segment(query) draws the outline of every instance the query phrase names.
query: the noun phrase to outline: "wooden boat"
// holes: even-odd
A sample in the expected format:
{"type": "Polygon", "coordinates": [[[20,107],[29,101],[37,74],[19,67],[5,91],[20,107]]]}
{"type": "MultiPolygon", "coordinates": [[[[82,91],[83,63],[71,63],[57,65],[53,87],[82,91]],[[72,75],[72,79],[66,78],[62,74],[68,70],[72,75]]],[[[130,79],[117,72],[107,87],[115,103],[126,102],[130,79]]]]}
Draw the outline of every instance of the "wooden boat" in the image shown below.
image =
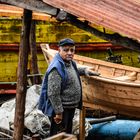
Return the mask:
{"type": "MultiPolygon", "coordinates": [[[[74,59],[78,64],[79,64],[83,66],[89,67],[94,71],[98,72],[102,75],[98,76],[93,76],[87,77],[85,76],[81,77],[82,81],[83,91],[83,100],[84,106],[89,107],[95,109],[100,109],[106,111],[113,112],[115,113],[130,116],[128,117],[140,118],[140,69],[138,68],[122,65],[108,62],[90,58],[82,56],[76,55],[75,54],[74,59]]],[[[41,47],[46,60],[49,64],[52,59],[57,51],[48,48],[48,45],[42,43],[41,47]]]]}
{"type": "MultiPolygon", "coordinates": [[[[76,43],[77,48],[78,47],[77,51],[105,51],[106,49],[106,52],[108,48],[110,48],[114,50],[125,50],[127,49],[121,46],[117,46],[110,44],[112,43],[105,42],[101,42],[99,43],[76,43]]],[[[6,43],[4,44],[0,44],[0,51],[19,51],[19,43],[17,44],[13,44],[15,43],[9,44],[10,43],[6,44],[6,43]]],[[[59,44],[55,43],[50,43],[49,47],[50,45],[50,49],[51,48],[56,50],[57,49],[57,45],[59,44]]],[[[37,51],[41,51],[40,47],[40,43],[37,43],[37,51]]]]}
{"type": "Polygon", "coordinates": [[[0,82],[0,94],[16,94],[16,82],[0,82]]]}
{"type": "Polygon", "coordinates": [[[0,82],[0,107],[1,105],[2,104],[7,101],[13,98],[15,98],[16,94],[16,84],[18,83],[14,82],[0,82]]]}

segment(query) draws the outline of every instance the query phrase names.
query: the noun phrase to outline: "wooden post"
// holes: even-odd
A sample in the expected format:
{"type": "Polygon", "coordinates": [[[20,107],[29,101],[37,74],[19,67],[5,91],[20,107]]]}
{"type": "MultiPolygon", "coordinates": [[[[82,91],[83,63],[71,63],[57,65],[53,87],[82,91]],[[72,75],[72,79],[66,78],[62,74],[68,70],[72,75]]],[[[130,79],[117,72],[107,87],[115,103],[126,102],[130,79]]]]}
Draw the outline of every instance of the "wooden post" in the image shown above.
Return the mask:
{"type": "MultiPolygon", "coordinates": [[[[34,20],[32,20],[30,32],[30,45],[31,59],[31,68],[32,74],[38,74],[39,73],[38,69],[37,58],[37,54],[36,39],[36,21],[34,20]]],[[[42,81],[40,76],[33,76],[33,84],[40,84],[42,81]]]]}
{"type": "Polygon", "coordinates": [[[83,106],[82,110],[80,112],[80,117],[79,121],[80,119],[79,126],[80,126],[79,131],[79,140],[85,140],[85,118],[86,110],[84,106],[83,106]]]}
{"type": "Polygon", "coordinates": [[[22,24],[24,25],[22,27],[21,38],[19,52],[19,59],[18,66],[17,81],[16,98],[15,119],[14,117],[14,130],[13,139],[16,140],[21,140],[23,139],[24,123],[24,116],[25,106],[25,102],[27,87],[27,69],[29,46],[29,40],[30,28],[32,17],[32,11],[24,9],[22,24]]]}
{"type": "Polygon", "coordinates": [[[133,140],[140,140],[140,128],[139,130],[133,140]]]}

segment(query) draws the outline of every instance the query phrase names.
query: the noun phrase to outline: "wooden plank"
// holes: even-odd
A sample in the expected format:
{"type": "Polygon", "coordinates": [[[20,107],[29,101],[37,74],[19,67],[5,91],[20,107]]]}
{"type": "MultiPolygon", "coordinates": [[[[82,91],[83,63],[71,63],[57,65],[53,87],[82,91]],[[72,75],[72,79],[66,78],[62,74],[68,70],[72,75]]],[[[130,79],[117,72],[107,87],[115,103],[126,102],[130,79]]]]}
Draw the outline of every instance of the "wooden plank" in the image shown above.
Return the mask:
{"type": "Polygon", "coordinates": [[[140,140],[140,130],[136,135],[133,140],[140,140]]]}
{"type": "MultiPolygon", "coordinates": [[[[33,74],[39,74],[38,65],[37,60],[38,62],[37,57],[37,53],[36,38],[36,21],[34,20],[33,19],[31,23],[30,36],[30,45],[31,59],[31,65],[30,72],[33,74]]],[[[32,80],[33,84],[41,84],[42,82],[42,80],[40,76],[34,76],[32,80]]]]}
{"type": "Polygon", "coordinates": [[[14,127],[14,132],[13,139],[16,140],[21,140],[23,139],[24,123],[24,116],[25,106],[25,102],[27,87],[27,66],[28,62],[29,44],[29,37],[31,24],[32,16],[32,11],[31,11],[24,9],[23,20],[23,25],[21,34],[21,38],[19,54],[19,60],[17,76],[17,87],[16,92],[17,90],[16,97],[16,106],[15,110],[14,127]]]}
{"type": "MultiPolygon", "coordinates": [[[[14,19],[22,19],[23,15],[23,8],[20,8],[15,6],[4,4],[0,4],[0,15],[1,19],[3,16],[4,18],[7,17],[12,17],[14,19]]],[[[52,21],[56,21],[56,20],[55,18],[51,18],[51,16],[47,14],[34,11],[33,10],[33,15],[32,19],[37,20],[41,20],[45,21],[47,20],[52,21]]],[[[117,49],[119,47],[118,45],[117,49]]]]}
{"type": "Polygon", "coordinates": [[[0,132],[0,139],[3,138],[3,139],[7,139],[12,140],[12,136],[9,136],[9,135],[2,132],[0,132]]]}
{"type": "Polygon", "coordinates": [[[85,119],[86,109],[84,105],[81,111],[80,109],[80,118],[79,121],[80,119],[79,125],[80,123],[79,128],[79,140],[85,140],[85,119]]]}
{"type": "Polygon", "coordinates": [[[16,94],[16,90],[17,89],[13,90],[8,89],[10,90],[0,89],[0,94],[16,94]]]}
{"type": "Polygon", "coordinates": [[[39,0],[32,0],[32,2],[31,2],[27,0],[0,0],[0,2],[2,2],[17,6],[18,7],[19,7],[30,10],[35,11],[42,12],[52,15],[56,15],[57,13],[57,9],[39,0]]]}
{"type": "MultiPolygon", "coordinates": [[[[5,128],[0,127],[0,133],[9,138],[8,140],[11,140],[9,139],[13,140],[13,131],[5,128]]],[[[23,135],[23,140],[31,140],[31,138],[29,136],[23,135]]]]}
{"type": "Polygon", "coordinates": [[[89,58],[88,56],[88,58],[84,56],[76,55],[75,54],[74,59],[77,61],[81,61],[85,62],[89,61],[87,62],[93,64],[93,66],[96,65],[94,66],[99,65],[101,65],[103,68],[103,66],[110,69],[110,68],[114,69],[115,67],[117,71],[117,69],[120,70],[121,73],[121,70],[124,75],[124,70],[123,72],[124,69],[130,72],[130,73],[134,71],[139,72],[140,72],[140,69],[135,67],[131,67],[131,68],[130,70],[130,66],[123,65],[119,64],[112,63],[100,60],[92,58],[89,58]]]}
{"type": "Polygon", "coordinates": [[[96,124],[104,122],[108,122],[116,120],[116,116],[108,116],[110,117],[99,118],[91,120],[89,120],[89,123],[93,125],[94,124],[96,124]]]}
{"type": "Polygon", "coordinates": [[[60,133],[45,139],[43,140],[77,140],[76,136],[75,136],[71,134],[66,134],[65,132],[61,132],[63,133],[60,133]]]}
{"type": "MultiPolygon", "coordinates": [[[[109,43],[75,43],[76,48],[76,52],[78,52],[85,51],[83,52],[90,51],[97,51],[95,50],[100,51],[107,51],[105,50],[109,47],[113,49],[114,50],[120,50],[124,49],[124,48],[120,46],[116,46],[112,45],[109,43]]],[[[7,44],[0,44],[0,51],[11,51],[9,50],[18,51],[19,49],[19,44],[13,44],[15,43],[9,44],[9,43],[7,44]]],[[[57,50],[58,48],[57,43],[50,43],[50,48],[57,50]]],[[[41,44],[37,43],[37,51],[41,51],[40,45],[41,44]]]]}

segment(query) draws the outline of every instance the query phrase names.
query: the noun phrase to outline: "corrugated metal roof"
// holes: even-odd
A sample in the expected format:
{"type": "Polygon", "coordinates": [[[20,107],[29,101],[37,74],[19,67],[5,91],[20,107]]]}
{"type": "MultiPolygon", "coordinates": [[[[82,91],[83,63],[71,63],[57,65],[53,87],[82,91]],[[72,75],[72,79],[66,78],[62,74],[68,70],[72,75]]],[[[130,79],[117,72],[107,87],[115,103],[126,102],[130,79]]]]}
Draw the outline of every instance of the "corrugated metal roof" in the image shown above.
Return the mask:
{"type": "Polygon", "coordinates": [[[134,39],[140,40],[140,0],[42,0],[46,3],[52,6],[62,9],[67,12],[72,14],[78,17],[84,18],[84,19],[93,23],[97,25],[100,25],[111,30],[134,39]]]}

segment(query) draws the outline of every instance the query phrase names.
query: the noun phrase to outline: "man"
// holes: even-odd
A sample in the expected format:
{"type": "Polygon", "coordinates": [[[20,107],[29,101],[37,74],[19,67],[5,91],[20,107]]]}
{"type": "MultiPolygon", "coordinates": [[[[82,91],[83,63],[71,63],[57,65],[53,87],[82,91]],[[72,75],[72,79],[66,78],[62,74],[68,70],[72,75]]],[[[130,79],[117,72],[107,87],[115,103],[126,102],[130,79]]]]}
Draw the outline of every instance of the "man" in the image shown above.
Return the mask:
{"type": "Polygon", "coordinates": [[[77,68],[77,66],[73,59],[75,51],[75,44],[73,40],[68,38],[64,39],[60,40],[58,47],[58,52],[49,66],[46,73],[45,77],[43,81],[41,94],[39,104],[39,109],[43,111],[43,113],[49,116],[51,121],[50,136],[51,136],[63,131],[67,133],[72,133],[72,123],[76,107],[77,108],[82,109],[82,90],[80,78],[80,75],[94,75],[98,76],[100,74],[98,73],[94,73],[85,68],[77,68]]]}

